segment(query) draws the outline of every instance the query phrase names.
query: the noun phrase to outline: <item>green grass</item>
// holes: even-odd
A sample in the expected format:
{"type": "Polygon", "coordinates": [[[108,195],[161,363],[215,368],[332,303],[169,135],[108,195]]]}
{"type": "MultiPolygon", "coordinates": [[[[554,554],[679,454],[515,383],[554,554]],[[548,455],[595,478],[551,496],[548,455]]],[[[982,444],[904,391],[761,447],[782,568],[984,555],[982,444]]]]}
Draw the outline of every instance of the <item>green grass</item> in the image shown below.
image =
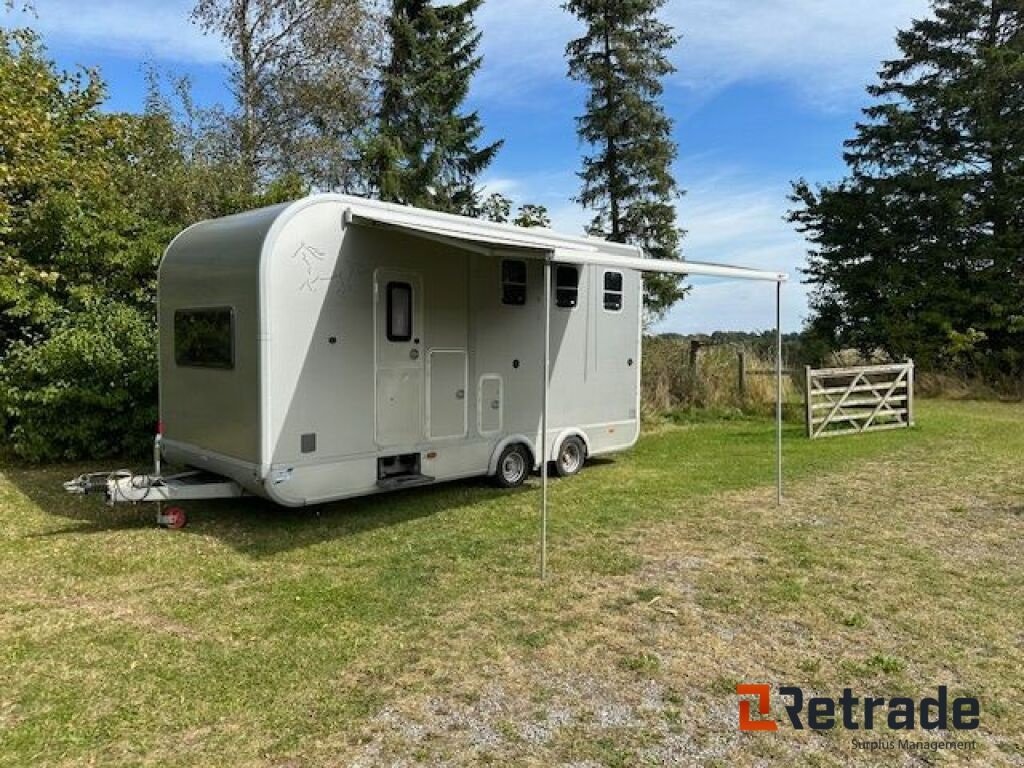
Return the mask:
{"type": "MultiPolygon", "coordinates": [[[[845,683],[875,686],[868,694],[932,688],[948,679],[987,696],[986,763],[1021,758],[1021,716],[1007,694],[1021,667],[1022,538],[1024,411],[1020,406],[924,402],[916,430],[811,442],[793,424],[786,427],[786,483],[794,498],[781,513],[773,505],[773,427],[767,420],[687,421],[656,428],[631,453],[589,466],[580,477],[552,483],[548,582],[537,580],[538,494],[534,488],[502,493],[481,482],[458,483],[293,512],[254,499],[189,505],[190,527],[174,533],[154,528],[151,508],[106,508],[97,500],[66,497],[59,483],[87,467],[4,468],[0,479],[0,765],[311,765],[388,762],[401,755],[425,763],[596,761],[610,766],[643,764],[685,729],[706,763],[742,764],[731,727],[701,727],[702,711],[735,712],[734,681],[756,678],[819,685],[838,694],[845,683]],[[636,703],[654,685],[664,706],[636,703]]],[[[757,748],[773,759],[786,758],[790,744],[776,740],[757,748]]]]}

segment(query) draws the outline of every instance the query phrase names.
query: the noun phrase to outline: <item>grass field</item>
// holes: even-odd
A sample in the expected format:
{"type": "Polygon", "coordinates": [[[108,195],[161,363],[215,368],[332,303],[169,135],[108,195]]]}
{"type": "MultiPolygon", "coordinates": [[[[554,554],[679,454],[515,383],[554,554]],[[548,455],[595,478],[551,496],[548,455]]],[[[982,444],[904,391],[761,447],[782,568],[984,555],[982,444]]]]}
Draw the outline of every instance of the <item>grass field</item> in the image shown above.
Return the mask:
{"type": "Polygon", "coordinates": [[[742,420],[658,426],[630,453],[553,484],[548,582],[537,580],[537,491],[501,492],[474,481],[296,512],[255,500],[190,505],[190,527],[173,533],[154,528],[150,509],[107,509],[99,500],[66,498],[59,483],[85,467],[3,468],[0,482],[0,765],[226,766],[531,765],[539,766],[941,764],[1024,766],[1024,406],[923,402],[917,430],[810,443],[792,426],[787,433],[787,502],[775,507],[770,422],[742,420]],[[859,753],[848,731],[738,733],[736,683],[800,684],[808,691],[837,697],[847,685],[861,696],[929,695],[940,684],[982,700],[981,728],[958,736],[977,741],[973,753],[859,753]]]}

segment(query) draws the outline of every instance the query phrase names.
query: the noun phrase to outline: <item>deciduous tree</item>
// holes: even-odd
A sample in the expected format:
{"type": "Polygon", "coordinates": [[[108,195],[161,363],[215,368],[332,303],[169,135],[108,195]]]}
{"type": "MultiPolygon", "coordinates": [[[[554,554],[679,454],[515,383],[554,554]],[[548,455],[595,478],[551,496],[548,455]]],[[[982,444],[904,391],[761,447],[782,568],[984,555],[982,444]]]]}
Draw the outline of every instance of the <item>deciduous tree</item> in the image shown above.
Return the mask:
{"type": "Polygon", "coordinates": [[[372,0],[199,0],[192,16],[203,29],[222,36],[231,55],[231,86],[238,107],[232,121],[243,166],[252,191],[281,176],[296,172],[309,184],[320,189],[348,189],[356,183],[356,138],[366,125],[372,106],[370,91],[373,81],[374,53],[380,42],[372,0]]]}
{"type": "Polygon", "coordinates": [[[513,223],[521,227],[532,228],[530,227],[550,228],[551,224],[550,216],[546,207],[538,204],[523,204],[519,209],[516,217],[513,223]]]}

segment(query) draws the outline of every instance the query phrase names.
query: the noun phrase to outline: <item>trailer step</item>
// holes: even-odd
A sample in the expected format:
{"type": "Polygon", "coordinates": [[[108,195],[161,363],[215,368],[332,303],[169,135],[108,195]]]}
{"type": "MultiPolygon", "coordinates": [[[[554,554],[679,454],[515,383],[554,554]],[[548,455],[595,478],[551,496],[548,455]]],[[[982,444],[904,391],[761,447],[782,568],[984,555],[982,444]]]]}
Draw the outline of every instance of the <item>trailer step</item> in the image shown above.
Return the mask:
{"type": "Polygon", "coordinates": [[[408,474],[386,477],[378,480],[377,486],[383,490],[395,490],[403,488],[427,485],[435,482],[436,478],[420,474],[408,474]]]}

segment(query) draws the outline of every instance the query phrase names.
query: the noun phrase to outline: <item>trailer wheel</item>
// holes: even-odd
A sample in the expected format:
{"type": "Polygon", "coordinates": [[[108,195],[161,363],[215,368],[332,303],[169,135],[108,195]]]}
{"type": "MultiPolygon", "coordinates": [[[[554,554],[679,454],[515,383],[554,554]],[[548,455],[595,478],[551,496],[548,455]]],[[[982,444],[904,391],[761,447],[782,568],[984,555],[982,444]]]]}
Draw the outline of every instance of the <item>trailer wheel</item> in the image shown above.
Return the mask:
{"type": "Polygon", "coordinates": [[[568,477],[577,474],[582,468],[586,459],[586,446],[578,436],[573,435],[566,438],[562,443],[559,449],[555,463],[555,470],[559,477],[568,477]]]}
{"type": "Polygon", "coordinates": [[[514,444],[506,447],[501,454],[498,460],[495,481],[498,486],[504,488],[513,488],[521,486],[529,473],[530,465],[530,456],[528,450],[521,444],[514,444]]]}
{"type": "Polygon", "coordinates": [[[179,507],[171,507],[158,516],[158,523],[163,527],[173,530],[178,530],[184,528],[188,523],[186,511],[179,507]]]}

